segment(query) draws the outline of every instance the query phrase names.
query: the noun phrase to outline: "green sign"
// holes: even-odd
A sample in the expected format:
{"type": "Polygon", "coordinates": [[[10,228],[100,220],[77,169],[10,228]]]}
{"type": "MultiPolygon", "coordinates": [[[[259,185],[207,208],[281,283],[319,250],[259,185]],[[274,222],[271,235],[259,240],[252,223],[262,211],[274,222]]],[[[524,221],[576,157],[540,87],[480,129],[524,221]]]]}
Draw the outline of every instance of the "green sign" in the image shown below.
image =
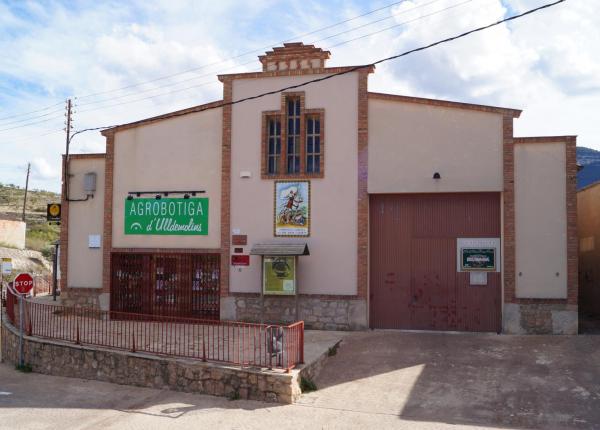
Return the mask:
{"type": "Polygon", "coordinates": [[[291,256],[265,256],[263,259],[263,294],[286,295],[294,295],[296,291],[296,280],[295,257],[291,256]]]}
{"type": "Polygon", "coordinates": [[[461,248],[461,267],[463,271],[496,271],[495,248],[461,248]]]}
{"type": "Polygon", "coordinates": [[[209,202],[208,198],[165,198],[159,199],[145,198],[125,200],[124,230],[126,235],[208,235],[208,214],[209,202]]]}

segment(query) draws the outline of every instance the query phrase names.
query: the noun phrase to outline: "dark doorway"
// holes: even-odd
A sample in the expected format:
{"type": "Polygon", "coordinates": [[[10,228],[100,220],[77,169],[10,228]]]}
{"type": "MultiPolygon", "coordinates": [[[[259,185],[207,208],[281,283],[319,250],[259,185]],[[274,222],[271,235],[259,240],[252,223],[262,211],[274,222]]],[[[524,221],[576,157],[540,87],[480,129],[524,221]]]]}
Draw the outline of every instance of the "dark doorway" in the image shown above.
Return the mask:
{"type": "Polygon", "coordinates": [[[112,253],[111,266],[111,287],[110,292],[111,310],[115,311],[179,317],[191,317],[211,319],[219,319],[220,271],[220,254],[164,253],[112,253]]]}
{"type": "Polygon", "coordinates": [[[457,238],[496,238],[501,236],[500,219],[500,193],[451,193],[445,194],[370,195],[370,327],[375,328],[389,328],[431,330],[485,331],[499,332],[501,328],[501,273],[491,272],[487,275],[487,286],[470,286],[469,273],[459,273],[457,269],[456,252],[457,238]]]}

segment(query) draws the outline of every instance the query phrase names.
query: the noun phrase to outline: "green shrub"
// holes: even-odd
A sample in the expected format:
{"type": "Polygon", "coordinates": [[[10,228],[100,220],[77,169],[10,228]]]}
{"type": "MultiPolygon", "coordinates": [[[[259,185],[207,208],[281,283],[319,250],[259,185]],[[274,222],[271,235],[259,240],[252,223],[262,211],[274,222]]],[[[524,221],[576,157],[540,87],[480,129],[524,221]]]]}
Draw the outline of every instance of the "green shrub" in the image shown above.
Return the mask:
{"type": "Polygon", "coordinates": [[[316,391],[317,387],[315,383],[311,380],[302,376],[301,375],[300,386],[301,390],[303,393],[307,392],[316,391]]]}

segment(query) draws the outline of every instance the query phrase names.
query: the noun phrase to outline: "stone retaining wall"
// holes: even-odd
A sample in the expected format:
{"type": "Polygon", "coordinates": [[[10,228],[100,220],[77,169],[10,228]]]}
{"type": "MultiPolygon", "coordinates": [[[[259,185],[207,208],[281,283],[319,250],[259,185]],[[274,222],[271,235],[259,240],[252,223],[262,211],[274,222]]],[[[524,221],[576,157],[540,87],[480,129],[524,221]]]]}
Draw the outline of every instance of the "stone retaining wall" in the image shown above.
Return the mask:
{"type": "Polygon", "coordinates": [[[572,305],[556,303],[539,303],[517,304],[508,303],[504,305],[503,320],[503,332],[507,334],[564,334],[571,335],[578,334],[578,311],[576,305],[572,305]]]}
{"type": "Polygon", "coordinates": [[[108,306],[109,298],[107,293],[102,293],[102,290],[98,288],[67,288],[61,291],[61,302],[63,306],[76,307],[84,307],[104,310],[108,310],[108,306]]]}
{"type": "Polygon", "coordinates": [[[255,322],[286,324],[301,320],[305,321],[305,327],[309,329],[326,330],[361,330],[367,328],[366,300],[351,297],[346,299],[340,296],[323,297],[319,296],[301,295],[297,297],[277,296],[265,296],[262,300],[259,295],[241,294],[221,298],[221,319],[255,322]]]}
{"type": "MultiPolygon", "coordinates": [[[[58,376],[75,377],[136,386],[180,391],[280,403],[293,403],[300,395],[300,370],[294,370],[289,373],[221,365],[193,360],[162,357],[145,354],[78,345],[33,337],[24,336],[25,363],[30,364],[34,372],[58,376]]],[[[17,329],[8,323],[4,313],[2,325],[2,348],[4,360],[14,363],[18,362],[18,346],[19,338],[17,329]]]]}

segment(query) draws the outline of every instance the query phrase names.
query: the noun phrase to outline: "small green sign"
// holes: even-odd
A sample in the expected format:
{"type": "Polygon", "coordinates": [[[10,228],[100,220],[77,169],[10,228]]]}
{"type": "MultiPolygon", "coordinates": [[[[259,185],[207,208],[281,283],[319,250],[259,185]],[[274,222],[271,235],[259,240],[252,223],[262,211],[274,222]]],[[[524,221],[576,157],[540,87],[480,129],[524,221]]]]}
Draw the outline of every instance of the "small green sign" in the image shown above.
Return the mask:
{"type": "Polygon", "coordinates": [[[263,294],[286,295],[294,295],[296,291],[295,257],[291,256],[265,256],[263,260],[263,294]]]}
{"type": "Polygon", "coordinates": [[[495,255],[496,251],[495,248],[461,248],[461,267],[463,271],[495,271],[496,269],[495,255]]]}
{"type": "Polygon", "coordinates": [[[209,198],[165,198],[159,199],[143,198],[125,200],[124,229],[126,235],[208,235],[208,218],[209,198]]]}

